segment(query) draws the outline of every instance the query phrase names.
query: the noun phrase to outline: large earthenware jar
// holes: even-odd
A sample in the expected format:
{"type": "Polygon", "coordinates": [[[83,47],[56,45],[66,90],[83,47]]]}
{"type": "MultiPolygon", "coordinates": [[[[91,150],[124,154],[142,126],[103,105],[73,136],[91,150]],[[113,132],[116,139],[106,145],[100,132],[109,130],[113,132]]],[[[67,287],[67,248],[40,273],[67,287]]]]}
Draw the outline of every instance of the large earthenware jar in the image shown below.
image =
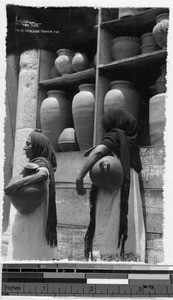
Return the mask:
{"type": "Polygon", "coordinates": [[[74,52],[70,50],[66,49],[59,49],[57,52],[58,56],[55,61],[55,67],[59,74],[63,76],[66,75],[73,73],[72,63],[73,55],[74,57],[74,52]]]}
{"type": "Polygon", "coordinates": [[[138,92],[135,88],[133,82],[129,81],[121,80],[115,80],[117,81],[113,81],[110,83],[111,89],[106,93],[104,101],[104,112],[112,108],[121,107],[126,108],[137,120],[138,118],[139,110],[141,99],[141,98],[138,92]]]}
{"type": "Polygon", "coordinates": [[[76,136],[75,129],[71,127],[69,128],[65,128],[62,132],[59,138],[58,142],[59,148],[60,148],[62,152],[75,151],[79,150],[79,149],[76,136]]]}
{"type": "Polygon", "coordinates": [[[95,99],[95,85],[93,84],[83,84],[79,86],[79,93],[76,94],[73,99],[72,106],[72,112],[75,130],[76,130],[76,135],[78,143],[80,150],[86,150],[91,147],[93,146],[93,141],[94,121],[95,99]]]}
{"type": "Polygon", "coordinates": [[[162,145],[164,142],[164,134],[166,117],[165,116],[165,102],[166,94],[165,93],[159,94],[158,94],[149,99],[149,122],[150,140],[150,144],[153,145],[162,145]]]}
{"type": "Polygon", "coordinates": [[[123,172],[122,165],[119,159],[115,156],[110,156],[108,155],[101,158],[101,159],[96,162],[90,171],[90,176],[91,180],[94,184],[100,188],[101,188],[110,192],[112,192],[117,189],[122,185],[123,181],[123,172]]]}
{"type": "Polygon", "coordinates": [[[153,34],[152,32],[148,32],[144,34],[141,37],[141,52],[142,54],[147,53],[154,51],[156,51],[161,48],[157,44],[154,39],[153,34]]]}
{"type": "Polygon", "coordinates": [[[111,49],[112,57],[113,60],[117,60],[126,58],[141,54],[141,48],[140,39],[135,37],[126,36],[122,36],[120,37],[114,38],[112,41],[112,45],[111,49]]]}
{"type": "Polygon", "coordinates": [[[84,53],[79,52],[75,53],[75,54],[72,60],[72,67],[75,72],[83,71],[83,70],[87,69],[89,65],[89,61],[87,57],[84,53]]]}
{"type": "MultiPolygon", "coordinates": [[[[43,181],[41,182],[40,182],[24,186],[18,189],[17,191],[14,195],[10,195],[9,198],[14,207],[22,214],[27,215],[34,212],[34,211],[41,203],[43,199],[44,201],[47,191],[47,187],[45,182],[43,181]]],[[[14,177],[11,181],[11,183],[16,180],[18,179],[18,180],[22,179],[22,176],[21,175],[14,177]]]]}
{"type": "Polygon", "coordinates": [[[163,13],[165,14],[158,15],[156,18],[156,24],[153,29],[153,35],[156,42],[161,48],[166,49],[167,45],[167,39],[169,24],[169,14],[167,13],[163,13]]]}
{"type": "Polygon", "coordinates": [[[155,87],[156,91],[157,94],[164,93],[166,93],[166,65],[162,65],[160,68],[161,70],[161,74],[157,79],[155,83],[155,87]]]}
{"type": "Polygon", "coordinates": [[[71,101],[69,100],[68,95],[65,91],[59,90],[52,90],[48,91],[48,98],[44,99],[41,105],[40,112],[40,116],[41,126],[43,133],[47,135],[51,142],[56,152],[60,151],[58,144],[58,140],[61,133],[66,127],[70,127],[72,123],[71,101]]]}

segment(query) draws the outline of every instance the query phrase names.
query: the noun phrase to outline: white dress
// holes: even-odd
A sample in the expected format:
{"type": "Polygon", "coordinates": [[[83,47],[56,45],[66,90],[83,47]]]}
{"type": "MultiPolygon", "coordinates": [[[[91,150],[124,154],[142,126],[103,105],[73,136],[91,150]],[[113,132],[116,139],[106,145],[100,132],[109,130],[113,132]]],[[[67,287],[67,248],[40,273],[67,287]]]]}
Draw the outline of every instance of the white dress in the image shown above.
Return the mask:
{"type": "MultiPolygon", "coordinates": [[[[36,209],[31,213],[27,215],[22,214],[15,210],[14,220],[12,224],[9,243],[7,260],[52,260],[54,255],[54,248],[47,245],[47,241],[45,235],[46,225],[48,206],[49,197],[49,193],[46,193],[46,197],[36,209]]],[[[47,186],[47,189],[49,189],[49,175],[48,177],[45,182],[47,186]]],[[[40,166],[40,169],[44,169],[49,174],[48,169],[40,166]]]]}
{"type": "MultiPolygon", "coordinates": [[[[96,203],[96,217],[95,232],[93,240],[93,254],[95,259],[106,258],[113,257],[117,261],[121,261],[120,254],[121,246],[117,249],[118,243],[119,226],[120,214],[120,203],[121,189],[117,190],[112,193],[100,189],[97,196],[96,203]]],[[[125,261],[138,261],[145,262],[145,231],[143,215],[141,197],[139,183],[138,174],[135,170],[131,169],[130,174],[131,177],[130,182],[129,202],[128,217],[128,237],[125,244],[125,261]]]]}

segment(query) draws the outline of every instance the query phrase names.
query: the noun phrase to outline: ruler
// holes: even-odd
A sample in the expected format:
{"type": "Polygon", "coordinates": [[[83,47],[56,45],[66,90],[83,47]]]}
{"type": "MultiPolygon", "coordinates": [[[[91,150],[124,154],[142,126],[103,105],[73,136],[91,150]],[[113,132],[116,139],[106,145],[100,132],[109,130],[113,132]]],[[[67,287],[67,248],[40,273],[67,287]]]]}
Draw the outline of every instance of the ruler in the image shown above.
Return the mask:
{"type": "Polygon", "coordinates": [[[23,296],[67,296],[116,297],[173,297],[173,266],[160,265],[158,266],[133,264],[135,265],[104,263],[65,263],[38,264],[3,264],[2,269],[2,296],[23,296]]]}

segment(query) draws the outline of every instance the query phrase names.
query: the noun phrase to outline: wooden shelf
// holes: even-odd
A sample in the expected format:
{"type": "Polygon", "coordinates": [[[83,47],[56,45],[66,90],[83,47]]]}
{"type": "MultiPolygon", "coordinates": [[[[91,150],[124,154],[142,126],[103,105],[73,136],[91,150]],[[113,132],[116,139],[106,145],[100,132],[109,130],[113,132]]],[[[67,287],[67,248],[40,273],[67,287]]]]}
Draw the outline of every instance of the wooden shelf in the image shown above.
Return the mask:
{"type": "Polygon", "coordinates": [[[138,69],[147,67],[152,65],[158,63],[161,65],[165,60],[167,56],[167,51],[165,50],[157,50],[159,51],[155,51],[148,53],[139,55],[124,59],[111,62],[111,63],[99,65],[99,70],[103,71],[104,73],[112,71],[116,69],[117,71],[123,67],[124,68],[133,68],[138,69]]]}
{"type": "Polygon", "coordinates": [[[143,33],[152,31],[152,30],[156,23],[156,17],[160,14],[169,12],[169,8],[154,8],[142,12],[138,14],[133,16],[128,16],[120,19],[110,20],[112,21],[103,22],[101,25],[102,28],[104,28],[113,33],[117,36],[126,35],[138,36],[140,37],[143,33]]]}
{"type": "Polygon", "coordinates": [[[85,70],[84,71],[78,72],[63,76],[51,79],[45,80],[39,82],[39,87],[42,88],[47,89],[51,88],[55,88],[59,86],[65,85],[69,85],[72,83],[76,83],[86,79],[90,79],[91,80],[95,79],[95,69],[93,68],[85,70]]]}

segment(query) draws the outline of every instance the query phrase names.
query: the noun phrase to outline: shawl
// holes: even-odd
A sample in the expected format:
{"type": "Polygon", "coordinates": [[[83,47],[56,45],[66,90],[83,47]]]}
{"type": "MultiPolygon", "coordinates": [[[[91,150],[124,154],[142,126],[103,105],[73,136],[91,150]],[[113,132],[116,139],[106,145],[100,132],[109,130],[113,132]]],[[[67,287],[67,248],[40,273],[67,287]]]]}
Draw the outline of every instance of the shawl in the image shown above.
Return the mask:
{"type": "MultiPolygon", "coordinates": [[[[106,134],[103,138],[100,144],[107,146],[120,160],[122,164],[123,170],[123,183],[121,187],[120,215],[119,239],[117,247],[121,246],[121,250],[120,254],[123,259],[124,257],[124,252],[125,242],[128,236],[128,222],[127,218],[128,212],[128,201],[130,186],[130,168],[132,168],[138,173],[142,170],[141,162],[139,152],[139,148],[137,140],[137,123],[135,119],[129,112],[122,108],[116,108],[107,111],[102,118],[102,124],[106,134]]],[[[90,194],[90,221],[84,241],[85,246],[84,253],[87,260],[89,257],[89,252],[93,253],[92,252],[92,240],[94,235],[95,225],[95,201],[97,196],[98,188],[92,183],[90,194]]]]}
{"type": "Polygon", "coordinates": [[[30,135],[31,137],[31,142],[33,154],[32,158],[30,160],[31,162],[36,163],[41,167],[45,167],[48,169],[49,173],[50,180],[49,185],[49,199],[48,212],[46,224],[46,234],[47,244],[53,247],[57,246],[57,234],[56,230],[57,224],[56,205],[55,200],[55,189],[54,170],[55,172],[57,166],[55,153],[51,144],[49,140],[41,131],[36,129],[37,130],[32,131],[30,135]]]}

